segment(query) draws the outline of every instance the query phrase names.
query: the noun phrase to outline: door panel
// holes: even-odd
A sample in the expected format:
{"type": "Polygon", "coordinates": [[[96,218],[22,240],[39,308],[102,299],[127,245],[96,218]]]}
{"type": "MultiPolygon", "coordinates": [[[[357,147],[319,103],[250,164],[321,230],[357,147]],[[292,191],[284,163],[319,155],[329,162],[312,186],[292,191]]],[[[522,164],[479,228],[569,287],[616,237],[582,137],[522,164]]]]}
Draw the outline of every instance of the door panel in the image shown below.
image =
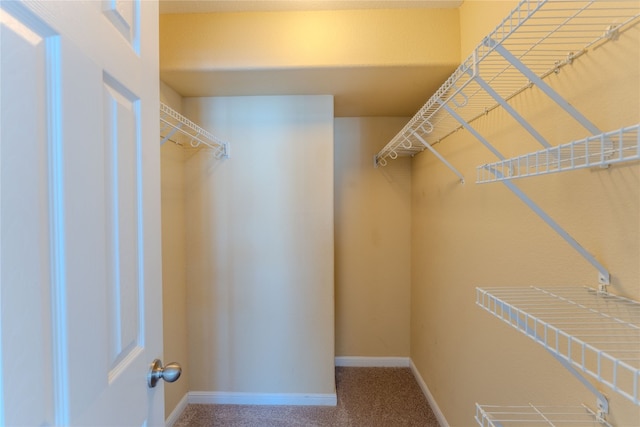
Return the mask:
{"type": "Polygon", "coordinates": [[[2,395],[0,423],[20,425],[162,425],[163,386],[148,390],[145,379],[151,360],[161,356],[161,316],[159,158],[158,130],[157,5],[153,2],[108,1],[68,2],[41,1],[22,3],[2,1],[2,125],[0,190],[2,243],[0,257],[2,395]]]}
{"type": "Polygon", "coordinates": [[[0,10],[0,35],[3,64],[0,82],[1,108],[0,191],[2,195],[0,218],[0,302],[0,324],[3,332],[0,347],[3,361],[2,372],[3,405],[0,411],[0,425],[11,425],[23,420],[30,425],[49,424],[53,422],[53,392],[50,318],[51,320],[52,296],[48,284],[52,281],[49,264],[50,230],[48,218],[50,192],[48,187],[49,154],[47,148],[51,136],[47,129],[47,121],[52,118],[49,104],[41,102],[48,98],[53,78],[48,62],[50,51],[47,45],[48,29],[20,16],[13,16],[0,10]],[[4,108],[9,102],[13,103],[11,109],[4,108]],[[19,283],[19,289],[6,289],[15,286],[19,283]],[[9,126],[20,122],[22,126],[9,126]]]}

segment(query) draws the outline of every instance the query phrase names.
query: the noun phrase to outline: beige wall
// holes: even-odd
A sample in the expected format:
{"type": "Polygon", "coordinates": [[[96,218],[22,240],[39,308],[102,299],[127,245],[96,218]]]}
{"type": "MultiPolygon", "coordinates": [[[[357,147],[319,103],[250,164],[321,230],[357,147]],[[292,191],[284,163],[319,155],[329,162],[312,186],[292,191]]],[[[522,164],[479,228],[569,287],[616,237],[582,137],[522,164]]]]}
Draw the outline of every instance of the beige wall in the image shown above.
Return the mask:
{"type": "Polygon", "coordinates": [[[454,9],[393,9],[389,10],[357,10],[256,12],[161,15],[161,61],[163,70],[207,70],[217,69],[238,70],[261,68],[282,69],[286,68],[408,65],[456,63],[459,55],[458,42],[458,11],[454,9]]]}
{"type": "Polygon", "coordinates": [[[418,9],[285,11],[161,15],[160,20],[160,77],[185,96],[212,96],[334,94],[334,115],[341,117],[410,115],[424,102],[423,98],[436,90],[458,64],[460,53],[458,9],[418,9]]]}
{"type": "Polygon", "coordinates": [[[231,160],[217,161],[207,150],[200,150],[186,160],[186,194],[188,278],[190,385],[192,391],[335,394],[334,369],[333,136],[333,100],[331,96],[185,98],[183,104],[185,114],[231,144],[231,160]]]}
{"type": "MultiPolygon", "coordinates": [[[[411,356],[451,426],[473,425],[474,402],[489,404],[586,404],[595,408],[595,398],[540,346],[475,305],[475,287],[542,285],[597,286],[597,271],[500,183],[475,185],[475,166],[496,160],[490,153],[466,131],[460,131],[438,144],[437,149],[468,178],[464,184],[431,154],[425,152],[415,157],[412,167],[412,238],[411,356]]],[[[519,180],[516,184],[523,190],[610,270],[612,276],[612,292],[640,300],[640,220],[640,166],[634,162],[605,169],[583,170],[519,180]]],[[[640,77],[639,27],[635,26],[615,41],[591,51],[546,80],[605,132],[636,123],[640,113],[638,98],[640,77]]],[[[529,89],[510,102],[554,145],[585,137],[587,133],[537,89],[529,89]]],[[[538,150],[539,146],[499,108],[473,123],[474,127],[507,156],[538,150]]],[[[640,425],[639,409],[625,399],[598,384],[610,398],[610,422],[616,426],[640,425]]]]}
{"type": "MultiPolygon", "coordinates": [[[[183,371],[182,377],[175,383],[163,383],[165,388],[165,417],[169,416],[189,390],[188,344],[187,339],[186,254],[184,175],[184,150],[170,141],[161,146],[161,193],[162,241],[163,308],[163,335],[164,347],[163,362],[167,363],[175,361],[181,364],[183,371]]],[[[161,81],[160,97],[162,102],[181,112],[181,97],[161,81]]]]}
{"type": "Polygon", "coordinates": [[[373,169],[373,155],[403,127],[408,118],[376,118],[339,118],[335,120],[335,215],[336,289],[336,356],[361,356],[372,357],[409,356],[410,250],[411,179],[409,158],[398,159],[384,168],[373,169]]]}
{"type": "Polygon", "coordinates": [[[461,45],[460,52],[461,56],[460,61],[466,60],[480,42],[497,27],[500,22],[517,6],[518,1],[508,0],[465,0],[459,9],[460,29],[460,39],[461,45]]]}
{"type": "Polygon", "coordinates": [[[182,96],[173,89],[168,85],[162,81],[160,81],[160,99],[162,103],[164,103],[176,111],[180,113],[182,110],[182,96]]]}

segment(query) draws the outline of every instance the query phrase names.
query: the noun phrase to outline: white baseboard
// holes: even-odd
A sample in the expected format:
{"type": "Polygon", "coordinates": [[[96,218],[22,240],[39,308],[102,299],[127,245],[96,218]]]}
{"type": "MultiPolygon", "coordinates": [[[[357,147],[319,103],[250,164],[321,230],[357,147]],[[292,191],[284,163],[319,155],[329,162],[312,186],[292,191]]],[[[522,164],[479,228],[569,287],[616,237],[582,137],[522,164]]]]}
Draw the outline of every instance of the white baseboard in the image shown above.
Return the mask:
{"type": "Polygon", "coordinates": [[[410,367],[410,359],[407,357],[363,357],[342,356],[338,357],[335,357],[335,366],[344,367],[410,367]]]}
{"type": "Polygon", "coordinates": [[[174,409],[170,414],[165,421],[165,427],[171,427],[175,424],[179,417],[186,408],[188,403],[188,393],[186,393],[174,409]]]}
{"type": "Polygon", "coordinates": [[[202,392],[194,391],[189,393],[188,403],[197,404],[233,404],[256,405],[298,405],[321,406],[337,406],[337,393],[318,394],[306,393],[255,393],[233,392],[202,392]]]}
{"type": "Polygon", "coordinates": [[[441,427],[450,427],[444,415],[438,406],[433,395],[431,393],[412,360],[411,359],[410,366],[412,371],[415,378],[423,392],[441,427]]]}

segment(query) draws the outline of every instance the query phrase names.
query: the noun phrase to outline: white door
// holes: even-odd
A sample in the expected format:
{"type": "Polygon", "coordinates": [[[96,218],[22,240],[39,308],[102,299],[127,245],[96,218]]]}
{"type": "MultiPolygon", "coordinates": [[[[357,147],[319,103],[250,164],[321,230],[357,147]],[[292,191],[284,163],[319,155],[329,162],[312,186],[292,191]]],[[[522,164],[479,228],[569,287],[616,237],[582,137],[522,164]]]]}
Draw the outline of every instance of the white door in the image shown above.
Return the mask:
{"type": "Polygon", "coordinates": [[[160,196],[158,114],[158,5],[151,1],[40,1],[18,2],[0,1],[1,44],[0,199],[0,331],[0,425],[15,426],[84,425],[137,426],[163,424],[163,385],[150,389],[146,384],[148,365],[161,354],[160,196]]]}

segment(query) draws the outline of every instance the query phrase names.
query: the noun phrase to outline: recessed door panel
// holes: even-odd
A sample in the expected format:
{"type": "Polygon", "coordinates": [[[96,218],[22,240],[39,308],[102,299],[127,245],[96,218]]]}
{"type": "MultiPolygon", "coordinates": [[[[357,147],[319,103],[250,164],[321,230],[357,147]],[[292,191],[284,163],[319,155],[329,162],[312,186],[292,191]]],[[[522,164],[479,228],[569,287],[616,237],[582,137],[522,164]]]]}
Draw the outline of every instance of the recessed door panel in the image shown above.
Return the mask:
{"type": "Polygon", "coordinates": [[[141,283],[140,284],[139,215],[138,208],[140,201],[138,169],[140,145],[139,136],[139,114],[138,101],[135,96],[121,84],[105,74],[104,95],[105,155],[107,215],[107,235],[108,277],[110,345],[110,378],[117,374],[132,352],[139,348],[142,340],[140,301],[141,283]]]}
{"type": "Polygon", "coordinates": [[[138,14],[137,3],[130,0],[103,0],[103,12],[116,29],[125,39],[137,53],[139,44],[137,40],[137,30],[138,14]]]}

